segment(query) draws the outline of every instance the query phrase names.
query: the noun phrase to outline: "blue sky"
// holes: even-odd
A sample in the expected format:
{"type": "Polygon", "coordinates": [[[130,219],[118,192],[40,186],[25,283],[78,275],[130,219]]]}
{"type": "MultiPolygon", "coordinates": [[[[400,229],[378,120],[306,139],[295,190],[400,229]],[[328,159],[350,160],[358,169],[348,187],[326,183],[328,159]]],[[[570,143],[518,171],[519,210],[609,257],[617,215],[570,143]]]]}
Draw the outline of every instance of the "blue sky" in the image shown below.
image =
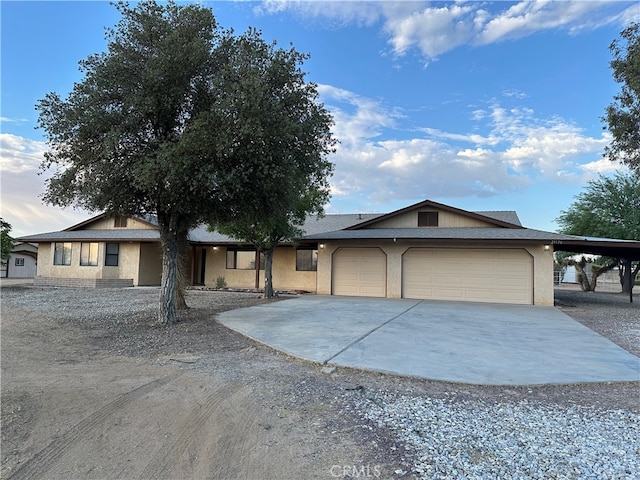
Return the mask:
{"type": "MultiPolygon", "coordinates": [[[[516,210],[525,226],[550,231],[558,229],[554,221],[590,180],[622,168],[601,157],[609,138],[600,119],[620,87],[611,79],[609,45],[630,22],[640,21],[640,3],[632,2],[563,1],[559,2],[337,2],[274,1],[258,2],[201,2],[212,8],[220,25],[242,33],[250,26],[261,29],[265,39],[312,55],[304,66],[309,81],[317,82],[322,101],[335,117],[334,133],[341,143],[331,160],[336,164],[328,213],[387,212],[427,199],[469,210],[516,210]]],[[[77,63],[89,55],[106,50],[105,27],[114,27],[120,16],[108,2],[1,2],[1,19],[1,216],[12,224],[14,236],[62,229],[88,218],[87,212],[42,205],[40,198],[47,174],[37,174],[45,147],[43,132],[35,129],[37,114],[33,105],[51,90],[65,96],[81,76],[77,63]]]]}

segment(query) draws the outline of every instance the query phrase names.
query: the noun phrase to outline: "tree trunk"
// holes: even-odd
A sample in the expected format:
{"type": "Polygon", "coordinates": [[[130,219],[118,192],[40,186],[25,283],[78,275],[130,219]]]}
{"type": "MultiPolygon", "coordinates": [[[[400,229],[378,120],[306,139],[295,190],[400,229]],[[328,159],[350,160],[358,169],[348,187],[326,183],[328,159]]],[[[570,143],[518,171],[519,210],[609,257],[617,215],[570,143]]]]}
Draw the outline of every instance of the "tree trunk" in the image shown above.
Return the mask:
{"type": "Polygon", "coordinates": [[[264,250],[265,258],[265,298],[273,298],[274,294],[273,288],[272,273],[272,269],[274,248],[264,250]]]}
{"type": "Polygon", "coordinates": [[[178,221],[177,214],[162,214],[158,213],[158,220],[160,231],[163,265],[161,281],[159,311],[158,319],[161,324],[171,325],[176,324],[178,320],[176,300],[177,296],[178,260],[179,249],[178,228],[178,221]]]}
{"type": "Polygon", "coordinates": [[[597,281],[599,276],[615,267],[615,263],[602,266],[592,265],[591,272],[591,278],[589,278],[585,270],[586,270],[587,262],[584,257],[579,261],[572,260],[567,263],[574,266],[576,270],[576,281],[580,284],[582,291],[596,291],[597,281]]]}
{"type": "Polygon", "coordinates": [[[573,265],[576,271],[576,280],[580,285],[582,291],[591,291],[591,284],[585,271],[586,261],[583,259],[582,261],[578,262],[573,261],[569,263],[573,265]]]}
{"type": "Polygon", "coordinates": [[[622,292],[627,294],[631,293],[634,285],[634,281],[637,275],[640,270],[640,261],[633,269],[633,263],[625,260],[626,261],[621,261],[619,270],[620,280],[622,288],[622,292]],[[630,270],[631,275],[627,274],[630,270]]]}
{"type": "MultiPolygon", "coordinates": [[[[176,301],[176,306],[178,310],[185,310],[189,308],[186,302],[186,288],[188,284],[186,266],[187,268],[188,246],[188,239],[186,234],[181,234],[178,240],[177,274],[176,301]]],[[[193,260],[195,263],[195,254],[193,260]]]]}

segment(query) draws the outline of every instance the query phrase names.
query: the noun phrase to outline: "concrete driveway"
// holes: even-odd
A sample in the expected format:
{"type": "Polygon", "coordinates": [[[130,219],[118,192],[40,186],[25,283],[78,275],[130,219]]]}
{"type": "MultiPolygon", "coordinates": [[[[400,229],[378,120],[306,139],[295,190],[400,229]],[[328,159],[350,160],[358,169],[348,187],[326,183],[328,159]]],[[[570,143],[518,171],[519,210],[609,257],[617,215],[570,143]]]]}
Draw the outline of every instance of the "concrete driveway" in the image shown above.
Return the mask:
{"type": "Polygon", "coordinates": [[[640,359],[552,307],[398,299],[380,299],[327,296],[305,296],[264,305],[225,312],[218,317],[222,324],[255,340],[291,355],[323,364],[358,368],[415,377],[461,383],[496,385],[564,384],[640,380],[640,359]]]}

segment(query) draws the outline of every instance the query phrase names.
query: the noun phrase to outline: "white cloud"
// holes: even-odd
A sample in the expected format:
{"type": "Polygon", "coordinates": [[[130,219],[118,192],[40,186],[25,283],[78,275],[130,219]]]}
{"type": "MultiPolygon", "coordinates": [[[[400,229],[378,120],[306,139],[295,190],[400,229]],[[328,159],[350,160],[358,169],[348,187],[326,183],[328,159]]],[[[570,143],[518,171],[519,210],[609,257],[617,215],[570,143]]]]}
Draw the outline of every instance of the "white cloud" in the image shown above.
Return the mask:
{"type": "Polygon", "coordinates": [[[591,137],[575,125],[560,118],[538,118],[532,109],[525,107],[507,109],[494,101],[485,108],[470,112],[473,133],[444,131],[427,126],[416,130],[403,130],[400,113],[377,102],[346,91],[322,85],[323,100],[335,115],[337,136],[342,142],[333,160],[336,164],[332,185],[333,195],[366,198],[373,202],[388,203],[395,200],[445,197],[486,196],[518,191],[534,182],[543,180],[562,184],[583,182],[593,177],[596,171],[607,171],[608,165],[599,161],[604,147],[611,139],[606,133],[599,137],[591,137]],[[339,109],[323,98],[330,93],[334,101],[339,98],[343,105],[339,109]],[[337,132],[347,134],[347,141],[343,140],[337,132]],[[383,138],[380,133],[383,128],[387,129],[383,138]]]}
{"type": "Polygon", "coordinates": [[[31,140],[11,134],[4,133],[0,133],[0,170],[4,174],[9,172],[14,173],[18,173],[38,170],[41,163],[44,159],[44,153],[47,145],[43,142],[31,140]]]}
{"type": "Polygon", "coordinates": [[[350,1],[343,1],[339,0],[327,1],[281,0],[267,0],[254,8],[257,15],[272,14],[278,14],[289,11],[306,18],[322,18],[330,20],[333,25],[338,26],[355,25],[367,26],[371,25],[379,20],[382,11],[381,6],[378,2],[350,1]]]}
{"type": "Polygon", "coordinates": [[[307,20],[314,18],[329,22],[331,26],[363,25],[370,26],[380,22],[393,53],[401,57],[416,47],[428,62],[447,52],[463,45],[485,45],[506,40],[518,39],[540,31],[561,29],[573,34],[585,29],[592,29],[611,24],[626,25],[631,22],[640,20],[640,7],[632,2],[590,1],[579,0],[557,1],[524,0],[514,4],[506,2],[444,2],[435,6],[427,2],[337,1],[268,0],[255,10],[262,14],[277,14],[289,10],[307,20]]]}
{"type": "Polygon", "coordinates": [[[0,137],[1,209],[0,216],[12,225],[12,236],[17,237],[23,235],[55,231],[68,227],[88,218],[88,213],[80,210],[64,209],[42,204],[41,197],[45,190],[45,180],[48,175],[40,175],[40,164],[44,158],[46,147],[45,143],[10,134],[2,133],[0,137]]]}

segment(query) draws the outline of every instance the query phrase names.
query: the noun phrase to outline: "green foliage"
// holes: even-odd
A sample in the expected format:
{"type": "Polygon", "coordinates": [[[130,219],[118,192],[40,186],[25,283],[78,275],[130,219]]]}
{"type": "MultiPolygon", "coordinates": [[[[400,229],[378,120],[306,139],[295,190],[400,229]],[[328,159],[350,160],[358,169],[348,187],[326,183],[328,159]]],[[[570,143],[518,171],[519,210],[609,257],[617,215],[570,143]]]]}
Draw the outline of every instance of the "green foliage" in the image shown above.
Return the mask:
{"type": "Polygon", "coordinates": [[[606,116],[602,118],[613,137],[611,144],[605,148],[605,156],[614,161],[621,161],[640,174],[640,23],[632,23],[620,33],[620,38],[612,42],[610,49],[614,58],[610,63],[615,81],[622,84],[620,93],[614,96],[614,101],[606,108],[606,116]]]}
{"type": "Polygon", "coordinates": [[[14,243],[14,239],[10,235],[12,227],[9,223],[4,220],[5,219],[0,218],[0,239],[1,253],[0,257],[3,263],[7,261],[11,253],[14,243]]]}
{"type": "Polygon", "coordinates": [[[43,199],[50,204],[62,206],[74,205],[115,215],[157,214],[163,251],[163,271],[159,319],[166,324],[177,321],[175,304],[179,250],[186,240],[189,229],[202,222],[221,223],[255,216],[267,203],[277,209],[289,205],[290,195],[278,189],[289,177],[310,179],[318,185],[327,185],[326,172],[331,167],[324,157],[332,150],[331,117],[317,99],[316,85],[304,82],[304,74],[298,66],[308,57],[293,50],[280,50],[262,40],[259,32],[253,29],[238,37],[218,27],[211,10],[196,4],[178,5],[173,1],[160,5],[153,1],[141,1],[131,8],[125,2],[115,5],[123,17],[114,29],[108,31],[108,52],[90,56],[80,63],[85,78],[74,85],[66,100],[51,92],[38,102],[39,126],[47,133],[49,148],[41,168],[54,170],[43,199]]]}
{"type": "Polygon", "coordinates": [[[562,211],[560,216],[556,220],[561,227],[560,231],[567,234],[631,240],[640,240],[640,174],[630,173],[618,173],[612,177],[601,176],[596,180],[589,182],[585,190],[576,196],[574,201],[566,211],[562,211]]]}
{"type": "Polygon", "coordinates": [[[226,281],[224,276],[218,276],[216,279],[216,288],[225,288],[227,285],[226,281]]]}

